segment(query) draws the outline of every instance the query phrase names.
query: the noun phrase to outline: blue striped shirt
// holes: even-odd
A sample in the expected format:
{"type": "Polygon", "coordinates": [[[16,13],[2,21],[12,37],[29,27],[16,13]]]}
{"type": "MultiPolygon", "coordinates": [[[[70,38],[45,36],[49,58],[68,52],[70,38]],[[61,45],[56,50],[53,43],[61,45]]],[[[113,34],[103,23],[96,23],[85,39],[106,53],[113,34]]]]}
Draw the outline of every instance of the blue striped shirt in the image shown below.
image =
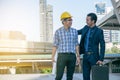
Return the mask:
{"type": "Polygon", "coordinates": [[[53,45],[54,46],[58,47],[57,48],[57,52],[60,53],[66,53],[67,52],[76,53],[76,47],[78,44],[78,33],[76,29],[70,28],[67,30],[63,27],[62,27],[55,32],[55,33],[53,45]]]}

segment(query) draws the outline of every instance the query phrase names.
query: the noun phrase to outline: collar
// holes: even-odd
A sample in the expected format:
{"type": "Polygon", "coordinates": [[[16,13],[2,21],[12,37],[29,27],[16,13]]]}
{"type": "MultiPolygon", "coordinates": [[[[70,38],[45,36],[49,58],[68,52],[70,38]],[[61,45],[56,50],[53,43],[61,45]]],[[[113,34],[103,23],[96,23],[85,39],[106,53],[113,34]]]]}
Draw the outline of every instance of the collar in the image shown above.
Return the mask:
{"type": "Polygon", "coordinates": [[[92,27],[92,28],[88,26],[89,29],[92,30],[96,28],[96,25],[92,27]]]}
{"type": "Polygon", "coordinates": [[[63,27],[64,32],[65,31],[70,31],[71,27],[68,28],[68,30],[66,30],[64,26],[63,27]]]}

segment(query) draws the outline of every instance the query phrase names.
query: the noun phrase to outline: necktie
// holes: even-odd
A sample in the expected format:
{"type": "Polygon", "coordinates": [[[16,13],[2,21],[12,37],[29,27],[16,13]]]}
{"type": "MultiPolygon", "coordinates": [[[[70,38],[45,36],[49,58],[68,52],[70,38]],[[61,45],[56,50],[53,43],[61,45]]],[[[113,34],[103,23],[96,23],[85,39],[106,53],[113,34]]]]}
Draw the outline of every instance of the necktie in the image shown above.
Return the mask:
{"type": "Polygon", "coordinates": [[[88,51],[89,40],[90,34],[90,28],[88,31],[86,44],[86,51],[88,51]]]}

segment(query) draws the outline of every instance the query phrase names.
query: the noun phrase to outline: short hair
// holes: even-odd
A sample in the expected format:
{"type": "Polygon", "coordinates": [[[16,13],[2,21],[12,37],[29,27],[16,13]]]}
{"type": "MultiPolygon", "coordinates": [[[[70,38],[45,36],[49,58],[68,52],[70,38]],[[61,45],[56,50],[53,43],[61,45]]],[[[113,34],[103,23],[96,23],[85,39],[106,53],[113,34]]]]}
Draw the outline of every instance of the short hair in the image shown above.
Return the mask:
{"type": "Polygon", "coordinates": [[[97,15],[94,13],[89,13],[87,16],[91,17],[91,21],[95,20],[94,21],[95,24],[97,21],[97,15]]]}
{"type": "Polygon", "coordinates": [[[65,21],[69,18],[65,18],[63,19],[62,20],[62,24],[64,24],[64,20],[65,21]]]}

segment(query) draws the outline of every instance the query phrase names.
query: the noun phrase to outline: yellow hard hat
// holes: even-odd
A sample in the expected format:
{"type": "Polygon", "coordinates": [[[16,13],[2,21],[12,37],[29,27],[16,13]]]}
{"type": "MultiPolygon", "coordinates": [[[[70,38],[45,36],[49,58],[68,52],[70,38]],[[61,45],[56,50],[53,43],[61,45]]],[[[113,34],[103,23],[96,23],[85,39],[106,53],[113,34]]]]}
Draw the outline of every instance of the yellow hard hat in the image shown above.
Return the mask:
{"type": "Polygon", "coordinates": [[[61,15],[60,19],[63,20],[61,19],[70,18],[72,17],[70,13],[68,12],[63,12],[61,15]]]}

